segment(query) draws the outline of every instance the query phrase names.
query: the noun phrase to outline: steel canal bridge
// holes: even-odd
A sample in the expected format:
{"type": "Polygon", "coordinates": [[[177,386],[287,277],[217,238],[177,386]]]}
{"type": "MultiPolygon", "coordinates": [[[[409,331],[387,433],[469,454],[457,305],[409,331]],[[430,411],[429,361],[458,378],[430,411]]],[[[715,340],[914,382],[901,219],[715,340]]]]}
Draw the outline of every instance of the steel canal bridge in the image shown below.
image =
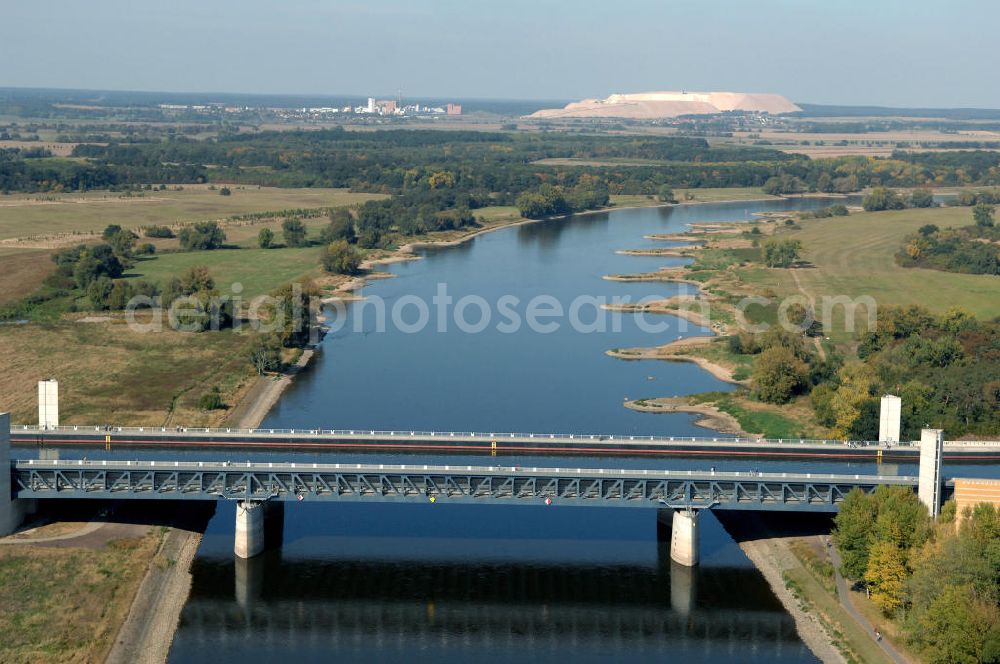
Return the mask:
{"type": "MultiPolygon", "coordinates": [[[[608,507],[657,509],[658,519],[672,518],[671,558],[689,567],[698,563],[698,511],[704,509],[834,513],[852,490],[872,493],[882,486],[898,486],[917,493],[933,514],[950,487],[940,476],[943,436],[940,430],[923,430],[920,448],[920,477],[888,475],[708,471],[567,467],[527,467],[507,465],[439,465],[355,464],[207,461],[182,461],[168,457],[161,460],[89,460],[11,459],[7,414],[0,414],[0,466],[10,470],[0,474],[0,532],[9,532],[18,524],[32,501],[70,499],[208,501],[229,500],[237,501],[235,554],[250,559],[264,550],[265,515],[283,508],[286,501],[364,502],[405,502],[608,507]]],[[[103,433],[109,440],[115,433],[106,429],[103,433]]]]}
{"type": "Polygon", "coordinates": [[[499,503],[556,504],[565,506],[707,508],[732,510],[835,511],[849,491],[856,488],[872,493],[880,484],[917,488],[917,477],[904,476],[674,471],[596,468],[547,468],[508,466],[480,466],[361,464],[185,462],[176,461],[42,460],[19,460],[12,463],[18,497],[32,499],[64,498],[277,501],[321,500],[326,501],[499,503]]]}

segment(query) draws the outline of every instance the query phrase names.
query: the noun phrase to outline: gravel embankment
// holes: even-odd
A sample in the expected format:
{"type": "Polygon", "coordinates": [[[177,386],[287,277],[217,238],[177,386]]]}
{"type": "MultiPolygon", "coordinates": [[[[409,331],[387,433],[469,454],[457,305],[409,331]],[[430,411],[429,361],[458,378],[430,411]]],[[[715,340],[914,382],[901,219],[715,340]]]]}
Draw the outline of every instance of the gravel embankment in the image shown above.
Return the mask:
{"type": "Polygon", "coordinates": [[[190,568],[202,537],[200,533],[177,529],[171,529],[150,565],[106,662],[108,664],[162,664],[166,661],[176,628],[191,587],[191,577],[190,568]]]}

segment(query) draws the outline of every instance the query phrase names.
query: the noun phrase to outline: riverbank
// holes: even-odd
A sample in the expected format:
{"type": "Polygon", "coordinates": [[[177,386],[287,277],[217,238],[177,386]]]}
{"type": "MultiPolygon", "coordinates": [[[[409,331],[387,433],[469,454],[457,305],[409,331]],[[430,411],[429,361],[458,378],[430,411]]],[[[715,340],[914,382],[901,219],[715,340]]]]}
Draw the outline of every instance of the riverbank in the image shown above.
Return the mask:
{"type": "Polygon", "coordinates": [[[745,514],[717,515],[723,526],[763,576],[782,605],[794,619],[799,637],[822,662],[863,662],[875,664],[900,664],[872,636],[870,627],[857,621],[837,600],[834,578],[834,551],[827,546],[832,523],[821,515],[752,512],[745,514]]]}
{"type": "Polygon", "coordinates": [[[279,373],[259,376],[248,388],[242,397],[237,400],[227,416],[225,423],[234,427],[250,429],[259,427],[269,412],[278,402],[282,394],[291,384],[295,376],[306,368],[317,351],[315,348],[305,348],[296,362],[279,373]]]}
{"type": "Polygon", "coordinates": [[[746,380],[736,379],[736,369],[716,363],[706,358],[693,355],[685,355],[678,353],[679,349],[688,349],[709,345],[715,337],[698,337],[685,337],[658,347],[643,347],[611,349],[605,352],[608,356],[624,360],[656,360],[693,363],[719,380],[736,385],[745,386],[749,384],[746,380]]]}
{"type": "Polygon", "coordinates": [[[810,650],[825,664],[847,664],[847,660],[835,645],[835,637],[817,614],[808,612],[786,583],[785,579],[789,570],[797,568],[798,564],[790,548],[789,538],[775,536],[739,542],[741,549],[765,578],[772,591],[795,622],[797,633],[810,650]]]}
{"type": "Polygon", "coordinates": [[[149,565],[145,576],[136,594],[128,615],[106,660],[105,664],[162,664],[166,662],[181,613],[189,595],[192,582],[190,569],[202,538],[202,533],[172,528],[164,539],[156,555],[149,565]]]}
{"type": "Polygon", "coordinates": [[[710,320],[708,300],[699,296],[687,295],[677,295],[669,298],[632,303],[602,303],[601,308],[605,310],[626,313],[650,313],[671,315],[705,328],[709,328],[716,333],[724,333],[727,329],[725,325],[710,320]]]}

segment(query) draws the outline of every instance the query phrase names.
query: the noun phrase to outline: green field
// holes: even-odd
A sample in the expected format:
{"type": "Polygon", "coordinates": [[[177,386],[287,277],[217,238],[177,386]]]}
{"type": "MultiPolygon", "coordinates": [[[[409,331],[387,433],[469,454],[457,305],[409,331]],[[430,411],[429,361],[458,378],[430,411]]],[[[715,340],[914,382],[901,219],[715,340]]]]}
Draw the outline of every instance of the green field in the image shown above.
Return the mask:
{"type": "Polygon", "coordinates": [[[803,293],[814,299],[844,295],[852,298],[869,295],[880,305],[919,305],[939,314],[953,307],[960,307],[982,319],[991,319],[1000,315],[1000,278],[995,276],[960,274],[933,270],[901,267],[895,262],[894,255],[902,249],[904,237],[926,224],[936,224],[941,228],[969,225],[972,221],[970,208],[933,208],[857,214],[851,216],[801,221],[802,229],[784,235],[802,241],[804,259],[810,267],[791,269],[748,268],[738,272],[746,283],[760,287],[754,290],[771,289],[779,297],[803,293]]]}
{"type": "Polygon", "coordinates": [[[294,280],[319,271],[319,246],[302,248],[246,249],[222,249],[211,251],[165,253],[151,258],[138,261],[126,276],[141,278],[162,284],[171,277],[180,275],[192,267],[206,266],[215,280],[217,288],[224,294],[229,294],[234,283],[243,285],[242,297],[251,297],[266,293],[294,280]]]}
{"type": "Polygon", "coordinates": [[[0,239],[19,237],[47,236],[59,233],[97,233],[110,223],[132,228],[153,225],[164,225],[205,220],[217,220],[239,214],[302,208],[315,208],[348,205],[385,197],[374,194],[353,193],[344,189],[314,188],[266,188],[232,186],[232,196],[223,196],[203,185],[184,185],[183,190],[149,191],[134,193],[130,196],[111,192],[98,192],[79,194],[0,195],[0,239]]]}

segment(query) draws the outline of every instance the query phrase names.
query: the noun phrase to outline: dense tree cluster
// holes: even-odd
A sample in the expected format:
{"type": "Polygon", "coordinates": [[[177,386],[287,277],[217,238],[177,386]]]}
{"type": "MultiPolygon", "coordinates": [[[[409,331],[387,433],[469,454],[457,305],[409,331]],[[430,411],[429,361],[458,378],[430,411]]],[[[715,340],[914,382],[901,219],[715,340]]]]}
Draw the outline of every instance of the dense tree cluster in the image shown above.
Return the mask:
{"type": "Polygon", "coordinates": [[[321,258],[321,263],[325,271],[330,273],[351,275],[357,273],[361,262],[361,257],[357,250],[345,240],[341,239],[333,241],[324,248],[321,258]]]}
{"type": "Polygon", "coordinates": [[[770,238],[763,245],[763,249],[762,254],[765,265],[769,267],[787,268],[793,265],[798,259],[800,255],[802,246],[800,241],[793,239],[770,238]]]}
{"type": "Polygon", "coordinates": [[[211,250],[221,248],[226,240],[225,234],[216,222],[200,222],[184,227],[178,235],[181,247],[186,250],[211,250]]]}
{"type": "Polygon", "coordinates": [[[592,174],[607,182],[609,193],[656,195],[659,186],[686,187],[765,186],[776,194],[808,191],[849,193],[871,186],[951,186],[1000,184],[1000,156],[994,151],[974,151],[894,154],[891,158],[846,157],[812,160],[763,147],[711,146],[702,138],[594,136],[418,130],[348,131],[337,129],[319,131],[234,133],[199,141],[177,136],[165,141],[82,143],[74,149],[73,159],[27,159],[17,150],[0,151],[0,191],[62,191],[135,186],[151,183],[193,183],[209,181],[287,186],[336,186],[362,191],[400,194],[417,187],[489,192],[508,205],[520,194],[546,183],[573,189],[582,174],[592,174]],[[603,166],[551,165],[537,162],[547,159],[574,159],[603,162],[603,166]],[[614,161],[639,160],[617,166],[614,161]]]}
{"type": "Polygon", "coordinates": [[[155,225],[146,228],[143,233],[146,238],[171,238],[175,237],[174,232],[168,227],[155,225]]]}
{"type": "Polygon", "coordinates": [[[311,330],[315,322],[320,299],[320,292],[316,285],[309,280],[287,284],[269,293],[271,304],[261,313],[261,322],[277,329],[271,333],[281,346],[290,348],[301,347],[308,343],[311,330]]]}
{"type": "Polygon", "coordinates": [[[258,234],[258,246],[263,249],[268,249],[272,247],[274,242],[274,232],[269,228],[262,228],[258,234]]]}
{"type": "Polygon", "coordinates": [[[230,326],[236,313],[232,299],[221,295],[207,267],[194,266],[180,276],[173,277],[164,284],[160,298],[160,306],[169,312],[170,322],[185,331],[202,332],[210,330],[217,330],[230,326]]]}
{"type": "Polygon", "coordinates": [[[571,189],[545,184],[536,189],[524,192],[517,198],[515,203],[523,217],[536,219],[548,216],[559,215],[605,207],[609,202],[609,196],[606,184],[593,178],[589,178],[580,182],[571,189]]]}
{"type": "Polygon", "coordinates": [[[905,199],[896,192],[885,187],[876,187],[864,196],[862,205],[865,210],[870,212],[879,211],[904,209],[906,205],[905,199]]]}
{"type": "Polygon", "coordinates": [[[795,175],[786,174],[778,176],[775,176],[768,179],[763,186],[763,192],[770,195],[777,195],[798,194],[808,191],[808,187],[805,182],[795,175]]]}
{"type": "Polygon", "coordinates": [[[924,661],[933,664],[1000,662],[1000,510],[989,504],[980,504],[961,515],[955,515],[955,503],[946,503],[937,524],[930,519],[926,509],[910,488],[882,486],[869,496],[857,488],[848,494],[838,513],[833,538],[842,556],[842,574],[865,584],[872,600],[887,617],[899,619],[905,636],[924,661]]]}
{"type": "Polygon", "coordinates": [[[903,251],[896,255],[897,262],[904,267],[921,267],[955,272],[975,274],[1000,275],[1000,229],[995,226],[993,219],[993,205],[979,202],[974,208],[975,224],[967,227],[941,230],[934,224],[927,225],[905,238],[903,251]]]}
{"type": "MultiPolygon", "coordinates": [[[[729,337],[730,351],[737,354],[757,356],[752,374],[754,394],[759,400],[770,403],[787,403],[797,395],[809,392],[813,385],[826,377],[831,370],[826,364],[808,350],[801,334],[774,325],[763,333],[757,334],[742,332],[729,337]]],[[[789,322],[796,324],[800,323],[804,329],[809,327],[807,320],[812,318],[811,312],[804,311],[796,312],[789,311],[789,322]]]]}
{"type": "Polygon", "coordinates": [[[813,390],[810,398],[819,423],[834,429],[838,436],[859,440],[875,440],[878,434],[879,396],[887,392],[902,397],[901,434],[904,439],[916,439],[922,426],[929,425],[947,430],[951,436],[959,437],[966,434],[997,435],[1000,430],[1000,323],[980,321],[956,308],[940,317],[916,306],[903,308],[880,307],[876,328],[863,334],[858,349],[859,360],[846,363],[813,390]]]}

